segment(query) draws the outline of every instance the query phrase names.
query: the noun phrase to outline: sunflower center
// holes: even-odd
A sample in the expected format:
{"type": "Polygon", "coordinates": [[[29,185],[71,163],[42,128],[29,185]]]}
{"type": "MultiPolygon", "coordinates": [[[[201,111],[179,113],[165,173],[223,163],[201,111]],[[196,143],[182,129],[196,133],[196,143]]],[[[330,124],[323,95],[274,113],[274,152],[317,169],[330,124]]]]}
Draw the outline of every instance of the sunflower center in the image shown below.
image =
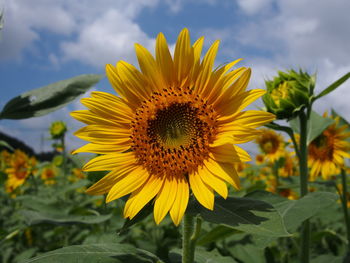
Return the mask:
{"type": "Polygon", "coordinates": [[[181,146],[186,147],[190,145],[202,131],[201,126],[205,125],[196,116],[197,109],[192,107],[191,107],[189,103],[176,103],[164,109],[160,110],[156,113],[156,118],[152,120],[149,120],[148,127],[148,133],[149,137],[153,138],[162,146],[167,149],[179,149],[181,146]]]}
{"type": "Polygon", "coordinates": [[[280,145],[279,139],[274,136],[266,136],[266,138],[263,138],[263,139],[260,145],[261,145],[261,148],[264,153],[269,154],[275,153],[279,148],[279,143],[280,145]]]}
{"type": "Polygon", "coordinates": [[[333,160],[333,155],[334,149],[332,141],[332,137],[324,133],[320,135],[310,143],[309,148],[309,152],[312,157],[323,161],[328,160],[333,160]]]}
{"type": "Polygon", "coordinates": [[[217,133],[216,120],[216,115],[212,107],[197,95],[192,94],[191,89],[165,89],[163,93],[154,93],[149,100],[143,102],[136,112],[134,121],[132,125],[132,134],[131,138],[133,142],[132,148],[139,163],[146,169],[153,174],[171,174],[182,175],[187,173],[196,171],[201,164],[209,157],[209,146],[214,140],[217,133]]]}

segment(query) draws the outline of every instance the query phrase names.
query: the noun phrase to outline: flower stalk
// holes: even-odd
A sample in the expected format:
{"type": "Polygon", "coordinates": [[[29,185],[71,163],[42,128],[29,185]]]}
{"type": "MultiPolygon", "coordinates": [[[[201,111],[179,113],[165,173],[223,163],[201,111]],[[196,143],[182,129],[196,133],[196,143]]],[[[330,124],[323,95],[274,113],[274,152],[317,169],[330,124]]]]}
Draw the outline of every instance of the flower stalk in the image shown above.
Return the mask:
{"type": "MultiPolygon", "coordinates": [[[[300,156],[299,160],[300,182],[300,193],[301,197],[307,195],[308,191],[308,158],[307,135],[307,124],[308,118],[304,111],[301,111],[299,115],[300,125],[300,139],[299,146],[300,156]]],[[[308,219],[303,222],[301,233],[301,245],[300,258],[300,262],[305,263],[309,263],[309,254],[310,232],[310,223],[308,219]]]]}
{"type": "Polygon", "coordinates": [[[194,223],[194,217],[191,215],[186,214],[184,215],[183,226],[183,233],[182,254],[182,263],[193,263],[194,261],[195,250],[196,242],[200,234],[202,221],[200,217],[196,217],[196,223],[194,223]]]}
{"type": "Polygon", "coordinates": [[[346,173],[345,169],[341,169],[342,190],[341,200],[343,209],[345,223],[346,227],[347,235],[348,254],[350,251],[350,226],[349,215],[347,205],[347,193],[348,195],[347,188],[347,184],[346,173]]]}

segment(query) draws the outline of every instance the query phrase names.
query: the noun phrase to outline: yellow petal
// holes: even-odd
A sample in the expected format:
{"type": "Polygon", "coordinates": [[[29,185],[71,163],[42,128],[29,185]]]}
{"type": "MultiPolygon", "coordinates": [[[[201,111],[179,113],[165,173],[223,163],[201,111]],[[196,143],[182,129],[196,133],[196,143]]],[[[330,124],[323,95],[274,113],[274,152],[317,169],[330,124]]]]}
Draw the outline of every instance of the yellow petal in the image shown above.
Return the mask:
{"type": "Polygon", "coordinates": [[[110,172],[97,182],[85,191],[89,194],[94,195],[101,195],[109,192],[116,182],[117,182],[122,178],[123,178],[137,168],[137,166],[135,165],[126,164],[118,165],[114,170],[110,172]]]}
{"type": "Polygon", "coordinates": [[[98,171],[113,170],[117,168],[118,166],[123,165],[131,165],[136,164],[136,160],[133,152],[129,152],[127,153],[116,153],[103,155],[96,157],[92,159],[84,165],[82,169],[85,171],[98,171]]]}
{"type": "Polygon", "coordinates": [[[73,134],[79,138],[95,143],[104,144],[114,144],[123,143],[130,140],[129,135],[130,137],[130,130],[117,127],[101,125],[89,125],[79,129],[79,130],[73,134]]]}
{"type": "Polygon", "coordinates": [[[166,39],[162,33],[159,33],[157,37],[156,44],[156,60],[167,84],[167,87],[172,86],[175,80],[174,73],[174,63],[171,56],[166,39]]]}
{"type": "Polygon", "coordinates": [[[102,144],[89,143],[73,151],[72,154],[75,154],[85,152],[100,154],[110,154],[119,152],[123,152],[129,149],[130,147],[129,143],[122,145],[124,144],[108,144],[110,145],[102,144]]]}
{"type": "Polygon", "coordinates": [[[216,40],[209,49],[204,58],[201,67],[201,71],[196,82],[195,86],[195,90],[199,93],[203,93],[204,96],[206,96],[208,92],[204,92],[206,91],[205,89],[209,81],[212,74],[212,71],[214,63],[218,49],[219,45],[219,41],[217,40],[216,40]]]}
{"type": "Polygon", "coordinates": [[[109,101],[106,99],[88,98],[84,98],[80,100],[82,104],[91,110],[91,112],[105,119],[115,120],[116,123],[129,123],[133,115],[129,108],[127,108],[125,104],[124,107],[120,105],[121,103],[118,104],[112,101],[109,101]]]}
{"type": "Polygon", "coordinates": [[[210,210],[213,210],[214,206],[214,196],[213,189],[202,181],[201,177],[202,176],[197,173],[193,173],[189,174],[189,180],[192,191],[199,203],[205,207],[210,210]]]}
{"type": "Polygon", "coordinates": [[[170,215],[175,225],[179,225],[188,205],[189,197],[189,188],[188,183],[185,177],[177,178],[177,187],[178,185],[176,197],[172,207],[170,211],[170,215]]]}
{"type": "Polygon", "coordinates": [[[146,182],[135,191],[132,193],[125,205],[124,212],[124,217],[128,217],[131,219],[152,199],[157,195],[163,184],[164,180],[164,178],[157,176],[150,176],[146,182]]]}
{"type": "Polygon", "coordinates": [[[120,77],[117,67],[114,66],[110,64],[106,64],[106,73],[109,80],[113,87],[120,96],[124,98],[127,102],[136,107],[140,104],[141,100],[133,93],[128,89],[123,81],[120,77]]]}
{"type": "Polygon", "coordinates": [[[250,161],[251,159],[248,153],[241,148],[235,145],[231,144],[224,144],[215,147],[211,147],[211,152],[213,156],[214,159],[219,162],[229,163],[250,161]]]}
{"type": "Polygon", "coordinates": [[[176,84],[180,85],[185,83],[182,82],[188,77],[193,65],[193,61],[194,57],[193,50],[190,43],[190,38],[189,33],[187,28],[184,28],[180,33],[177,40],[174,53],[174,60],[175,72],[178,83],[176,84]]]}
{"type": "Polygon", "coordinates": [[[151,95],[152,90],[149,88],[148,83],[143,76],[142,73],[137,70],[134,66],[124,61],[119,61],[117,64],[117,68],[119,76],[125,86],[126,89],[136,97],[139,99],[137,100],[143,100],[148,99],[151,95]]]}
{"type": "Polygon", "coordinates": [[[274,114],[268,112],[255,110],[247,110],[249,111],[240,112],[236,114],[219,118],[218,123],[220,125],[226,124],[234,127],[237,126],[244,126],[252,128],[256,128],[268,123],[272,121],[276,118],[274,114]]]}
{"type": "Polygon", "coordinates": [[[152,88],[152,92],[155,91],[162,91],[162,89],[166,86],[162,75],[156,61],[147,49],[142,46],[138,44],[135,44],[135,49],[140,68],[145,77],[147,77],[147,78],[150,84],[151,83],[150,87],[152,88]]]}
{"type": "Polygon", "coordinates": [[[236,170],[232,164],[224,163],[220,163],[212,159],[207,160],[204,164],[211,173],[227,182],[233,186],[237,189],[241,188],[240,187],[240,184],[238,175],[236,170]]]}
{"type": "Polygon", "coordinates": [[[113,126],[120,126],[120,123],[115,120],[116,119],[104,118],[99,116],[89,110],[78,110],[80,111],[75,111],[70,113],[71,116],[76,119],[84,123],[89,125],[89,124],[93,125],[98,124],[113,126]]]}
{"type": "Polygon", "coordinates": [[[167,176],[164,181],[164,183],[156,198],[154,206],[154,218],[156,223],[159,224],[163,219],[171,208],[172,207],[177,194],[177,189],[178,187],[176,179],[173,176],[169,177],[167,176]]]}
{"type": "MultiPolygon", "coordinates": [[[[208,102],[212,104],[216,102],[218,103],[223,99],[227,99],[231,96],[233,83],[243,75],[247,70],[247,68],[243,67],[234,70],[226,74],[223,73],[227,70],[226,66],[214,72],[214,74],[215,78],[212,78],[216,81],[212,83],[213,87],[210,92],[207,96],[208,102]]],[[[236,64],[239,60],[237,60],[233,62],[232,63],[236,64]]],[[[230,65],[229,63],[228,68],[230,65]]]]}
{"type": "Polygon", "coordinates": [[[241,111],[250,104],[260,97],[266,93],[266,91],[261,89],[254,89],[256,90],[252,90],[244,92],[243,92],[229,100],[225,100],[225,103],[221,103],[220,106],[216,105],[218,113],[222,115],[231,115],[241,111]]]}
{"type": "Polygon", "coordinates": [[[221,179],[212,174],[205,166],[201,168],[199,173],[203,182],[207,185],[211,186],[214,190],[224,198],[226,199],[228,195],[228,191],[226,183],[221,179]]]}
{"type": "Polygon", "coordinates": [[[123,175],[114,185],[109,192],[106,198],[106,202],[110,202],[121,197],[131,193],[132,192],[136,190],[145,183],[149,176],[148,172],[141,167],[139,167],[134,170],[128,174],[123,175]]]}

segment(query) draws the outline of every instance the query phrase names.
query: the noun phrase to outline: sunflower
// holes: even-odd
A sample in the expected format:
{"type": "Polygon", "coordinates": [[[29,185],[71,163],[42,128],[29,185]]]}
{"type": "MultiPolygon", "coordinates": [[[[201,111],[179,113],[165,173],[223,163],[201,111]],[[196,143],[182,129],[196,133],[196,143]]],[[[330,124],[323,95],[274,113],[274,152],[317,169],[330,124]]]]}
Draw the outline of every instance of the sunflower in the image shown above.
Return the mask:
{"type": "MultiPolygon", "coordinates": [[[[330,117],[334,119],[334,123],[329,126],[316,138],[309,144],[308,149],[308,165],[311,169],[310,174],[310,179],[314,180],[321,175],[323,179],[330,179],[330,176],[340,173],[340,168],[344,166],[344,158],[350,158],[349,149],[350,151],[350,143],[346,139],[350,138],[349,125],[339,125],[340,117],[330,117]]],[[[326,112],[323,117],[327,117],[326,112]]]]}
{"type": "Polygon", "coordinates": [[[14,190],[25,182],[27,177],[31,174],[36,163],[36,159],[34,157],[30,157],[26,154],[20,150],[15,150],[15,152],[13,153],[9,162],[9,167],[5,169],[5,173],[9,174],[8,175],[8,178],[5,184],[6,190],[8,192],[13,192],[14,190]]]}
{"type": "Polygon", "coordinates": [[[187,206],[191,189],[198,202],[212,211],[214,204],[214,191],[226,198],[228,194],[226,182],[239,189],[239,179],[233,163],[249,161],[250,157],[247,152],[235,145],[254,139],[259,133],[255,128],[273,120],[274,114],[253,110],[241,112],[245,107],[264,94],[264,90],[246,90],[251,73],[251,69],[243,67],[231,70],[239,60],[234,61],[223,66],[212,69],[220,41],[215,41],[201,61],[201,54],[204,38],[199,38],[192,46],[188,30],[184,28],[178,36],[173,57],[170,53],[167,42],[162,32],[156,38],[155,58],[140,44],[135,45],[140,71],[126,62],[120,61],[115,65],[106,65],[107,77],[120,97],[105,92],[92,92],[92,97],[80,100],[89,110],[75,111],[72,116],[88,125],[77,131],[76,136],[91,142],[74,152],[90,152],[102,155],[91,160],[83,167],[83,171],[92,171],[109,170],[108,174],[86,191],[91,194],[108,194],[105,201],[109,202],[126,195],[130,194],[124,208],[124,217],[132,219],[149,201],[154,200],[154,219],[158,225],[168,212],[176,226],[180,223],[187,206]]]}
{"type": "Polygon", "coordinates": [[[284,151],[283,156],[282,154],[283,162],[283,163],[280,168],[279,166],[279,170],[278,172],[281,177],[299,176],[299,172],[297,168],[297,161],[294,155],[287,151],[284,151]]]}
{"type": "MultiPolygon", "coordinates": [[[[261,135],[255,140],[259,147],[259,148],[263,155],[265,161],[268,161],[273,163],[277,161],[284,155],[285,149],[285,144],[282,136],[274,131],[269,129],[261,129],[261,135]]],[[[258,162],[262,160],[257,160],[258,162]]],[[[258,157],[261,159],[261,156],[258,157]]]]}
{"type": "Polygon", "coordinates": [[[48,166],[44,168],[43,169],[41,172],[41,178],[44,182],[47,185],[51,185],[56,183],[55,176],[56,178],[57,173],[57,169],[53,166],[48,166]]]}

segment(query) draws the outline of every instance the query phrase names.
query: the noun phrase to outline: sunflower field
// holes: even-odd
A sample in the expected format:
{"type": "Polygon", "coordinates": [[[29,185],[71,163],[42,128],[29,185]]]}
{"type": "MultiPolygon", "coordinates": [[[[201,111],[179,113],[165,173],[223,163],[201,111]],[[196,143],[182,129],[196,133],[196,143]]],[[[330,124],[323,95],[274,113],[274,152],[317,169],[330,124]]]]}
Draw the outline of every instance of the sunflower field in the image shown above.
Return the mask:
{"type": "MultiPolygon", "coordinates": [[[[67,125],[59,120],[48,123],[47,131],[52,142],[52,154],[48,156],[32,153],[5,140],[0,140],[0,262],[11,263],[135,262],[194,263],[297,263],[350,262],[350,194],[349,189],[350,123],[331,108],[328,112],[320,113],[313,110],[314,103],[340,86],[350,77],[350,72],[315,94],[316,76],[300,70],[279,71],[259,89],[247,89],[251,73],[251,68],[237,66],[240,59],[215,67],[215,59],[220,42],[216,40],[206,52],[202,52],[204,39],[191,41],[189,31],[185,28],[179,33],[174,52],[170,52],[165,36],[161,33],[157,36],[154,55],[140,44],[135,45],[138,67],[121,60],[115,65],[106,65],[106,75],[115,93],[95,91],[79,101],[87,109],[71,112],[71,116],[85,125],[74,134],[87,143],[69,153],[66,143],[67,125]],[[254,111],[246,108],[260,97],[265,106],[254,111]],[[253,142],[259,154],[252,156],[248,154],[245,143],[253,142]]],[[[64,80],[21,94],[7,102],[0,113],[0,121],[6,119],[21,120],[45,115],[68,105],[106,76],[94,74],[86,74],[64,80]]]]}

